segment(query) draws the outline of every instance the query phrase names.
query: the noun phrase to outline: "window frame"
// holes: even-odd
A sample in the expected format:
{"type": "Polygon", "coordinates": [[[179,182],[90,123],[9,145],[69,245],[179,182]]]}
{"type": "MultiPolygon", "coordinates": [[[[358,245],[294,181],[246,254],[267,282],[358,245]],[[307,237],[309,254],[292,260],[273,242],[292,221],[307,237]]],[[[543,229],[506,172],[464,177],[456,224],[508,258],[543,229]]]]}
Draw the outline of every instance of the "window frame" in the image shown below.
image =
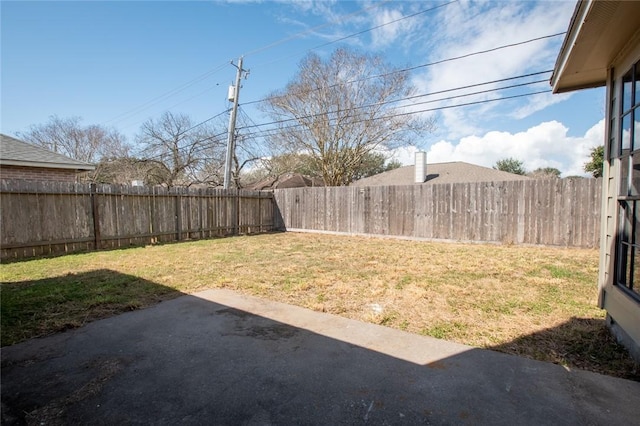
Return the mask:
{"type": "Polygon", "coordinates": [[[612,137],[610,142],[612,156],[618,159],[618,168],[617,175],[619,182],[617,200],[617,232],[614,286],[619,288],[636,301],[640,303],[640,227],[639,223],[640,213],[640,132],[635,132],[640,128],[637,124],[640,120],[640,98],[638,89],[640,85],[640,61],[637,61],[620,79],[620,86],[617,105],[618,115],[616,119],[611,118],[612,134],[617,135],[617,142],[614,150],[612,137]],[[634,274],[637,267],[639,273],[637,278],[634,274]],[[636,265],[636,256],[638,261],[636,265]]]}

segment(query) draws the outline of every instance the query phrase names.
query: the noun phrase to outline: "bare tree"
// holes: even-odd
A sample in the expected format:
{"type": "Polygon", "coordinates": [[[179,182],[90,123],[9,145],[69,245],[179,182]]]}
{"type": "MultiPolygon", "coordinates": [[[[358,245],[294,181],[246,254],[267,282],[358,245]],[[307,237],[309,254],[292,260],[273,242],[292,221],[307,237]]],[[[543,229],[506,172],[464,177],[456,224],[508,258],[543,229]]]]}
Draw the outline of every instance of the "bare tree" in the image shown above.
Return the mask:
{"type": "Polygon", "coordinates": [[[269,137],[272,147],[276,147],[276,153],[300,153],[309,155],[318,165],[326,185],[346,185],[353,181],[366,155],[377,148],[393,149],[409,142],[416,143],[411,137],[434,130],[434,119],[423,119],[398,106],[398,102],[415,93],[407,74],[389,66],[379,57],[359,54],[347,49],[338,49],[326,60],[315,54],[311,54],[302,61],[299,72],[285,89],[271,94],[263,108],[274,120],[276,128],[269,137]]]}
{"type": "Polygon", "coordinates": [[[165,112],[158,120],[150,119],[142,125],[136,139],[141,148],[141,157],[147,161],[155,163],[157,167],[150,168],[148,180],[154,183],[170,186],[181,185],[188,185],[199,182],[204,182],[215,185],[219,184],[218,176],[213,171],[215,162],[224,158],[224,132],[216,132],[215,128],[206,124],[196,125],[188,115],[165,112]]]}
{"type": "Polygon", "coordinates": [[[18,133],[19,137],[30,143],[41,146],[74,159],[90,163],[96,163],[103,159],[126,156],[130,148],[124,136],[116,130],[98,125],[82,126],[80,117],[60,118],[54,115],[50,117],[47,123],[30,126],[27,131],[18,133]]]}
{"type": "Polygon", "coordinates": [[[298,173],[305,176],[321,178],[322,177],[320,165],[309,155],[305,153],[286,153],[273,156],[262,159],[261,166],[263,177],[278,177],[290,173],[298,173]]]}
{"type": "Polygon", "coordinates": [[[97,125],[82,126],[80,117],[60,118],[54,115],[50,117],[47,123],[30,126],[26,132],[18,132],[18,136],[28,142],[81,161],[95,164],[97,169],[87,174],[86,178],[91,181],[97,181],[101,182],[105,180],[103,167],[106,163],[115,159],[127,157],[131,148],[125,137],[115,129],[97,125]]]}
{"type": "Polygon", "coordinates": [[[241,133],[238,132],[236,139],[236,147],[233,158],[232,171],[232,183],[237,188],[242,188],[245,182],[246,170],[256,165],[260,165],[265,157],[266,154],[264,145],[257,139],[252,137],[247,137],[241,133]]]}
{"type": "MultiPolygon", "coordinates": [[[[210,134],[213,131],[223,139],[218,144],[207,144],[203,150],[203,161],[201,165],[197,170],[195,176],[195,181],[206,184],[210,186],[222,186],[224,182],[224,175],[226,152],[227,126],[227,117],[222,117],[211,125],[213,130],[209,130],[210,134]]],[[[244,185],[244,176],[246,171],[253,163],[260,162],[266,153],[263,145],[259,139],[252,137],[248,137],[236,129],[235,142],[235,148],[232,159],[231,182],[231,187],[242,188],[244,185]]],[[[247,125],[249,117],[241,111],[238,120],[240,125],[247,125]]]]}
{"type": "Polygon", "coordinates": [[[193,176],[193,182],[202,183],[212,187],[222,186],[224,181],[225,154],[224,143],[223,141],[218,141],[218,143],[210,146],[206,146],[202,151],[202,160],[200,165],[196,170],[193,176]]]}
{"type": "MultiPolygon", "coordinates": [[[[257,138],[240,131],[239,127],[245,127],[250,124],[254,124],[246,113],[241,108],[237,117],[238,123],[235,134],[235,149],[232,157],[231,182],[231,187],[241,188],[245,186],[247,173],[247,169],[252,169],[254,164],[260,164],[268,153],[261,138],[257,138]]],[[[201,169],[199,175],[199,180],[210,185],[218,186],[223,184],[226,152],[220,153],[218,148],[216,148],[217,152],[206,155],[206,164],[201,169]]],[[[213,128],[221,130],[218,134],[224,133],[224,147],[226,151],[227,130],[228,124],[228,117],[221,117],[212,124],[213,128]]]]}
{"type": "MultiPolygon", "coordinates": [[[[322,178],[322,173],[321,164],[308,154],[288,153],[261,159],[260,166],[254,173],[254,179],[270,177],[276,178],[289,173],[298,173],[307,177],[322,178]]],[[[380,152],[370,151],[363,155],[360,163],[353,172],[353,179],[355,180],[374,175],[400,167],[401,163],[396,160],[388,161],[388,156],[380,152]]]]}

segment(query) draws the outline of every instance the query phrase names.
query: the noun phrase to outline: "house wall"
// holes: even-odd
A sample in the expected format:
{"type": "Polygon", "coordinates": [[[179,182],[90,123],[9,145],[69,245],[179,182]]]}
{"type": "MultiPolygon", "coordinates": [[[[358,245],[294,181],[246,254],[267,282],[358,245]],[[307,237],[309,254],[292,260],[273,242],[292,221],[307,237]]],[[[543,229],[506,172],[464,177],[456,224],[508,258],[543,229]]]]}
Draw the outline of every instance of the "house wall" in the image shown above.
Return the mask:
{"type": "Polygon", "coordinates": [[[36,181],[47,181],[70,182],[75,182],[77,174],[76,170],[70,169],[40,168],[36,167],[14,166],[5,165],[0,167],[0,178],[5,179],[18,179],[36,181]]]}
{"type": "MultiPolygon", "coordinates": [[[[603,171],[603,203],[602,208],[600,269],[599,278],[599,306],[607,311],[607,322],[620,342],[628,348],[633,357],[640,361],[640,302],[616,283],[618,275],[618,235],[621,225],[619,216],[619,202],[625,197],[620,197],[621,179],[621,160],[617,156],[618,148],[621,142],[620,119],[622,78],[636,62],[640,61],[640,31],[638,31],[616,58],[610,68],[607,89],[607,116],[605,150],[605,159],[603,171]]],[[[640,267],[638,267],[636,277],[634,288],[640,287],[640,267]]],[[[636,261],[640,262],[640,256],[636,261]]]]}

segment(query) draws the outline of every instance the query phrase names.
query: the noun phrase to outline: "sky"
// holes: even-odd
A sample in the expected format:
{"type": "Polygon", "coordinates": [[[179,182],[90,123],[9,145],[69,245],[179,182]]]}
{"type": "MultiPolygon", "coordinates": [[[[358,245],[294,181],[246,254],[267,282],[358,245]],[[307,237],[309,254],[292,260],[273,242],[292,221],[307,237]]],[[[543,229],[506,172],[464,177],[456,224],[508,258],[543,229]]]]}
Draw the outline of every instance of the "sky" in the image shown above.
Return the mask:
{"type": "Polygon", "coordinates": [[[286,86],[295,76],[301,61],[310,51],[326,59],[336,48],[346,47],[382,57],[391,67],[410,68],[409,79],[418,94],[444,93],[417,98],[404,107],[436,122],[436,130],[416,136],[416,141],[389,154],[404,164],[412,164],[414,151],[426,150],[428,163],[462,161],[489,167],[507,156],[523,161],[527,171],[542,167],[558,167],[563,176],[584,175],[583,166],[592,148],[604,143],[605,88],[599,88],[559,95],[549,93],[529,94],[550,90],[549,78],[575,6],[575,1],[370,1],[215,0],[211,1],[108,1],[40,2],[3,0],[0,4],[1,82],[0,131],[11,136],[28,130],[30,126],[48,122],[50,116],[82,118],[82,123],[114,127],[133,143],[142,123],[167,111],[188,114],[196,123],[217,115],[221,121],[228,117],[228,87],[234,80],[239,56],[250,71],[240,90],[240,106],[244,119],[257,124],[272,121],[253,103],[286,86]],[[521,87],[497,90],[502,87],[526,83],[521,87]]]}

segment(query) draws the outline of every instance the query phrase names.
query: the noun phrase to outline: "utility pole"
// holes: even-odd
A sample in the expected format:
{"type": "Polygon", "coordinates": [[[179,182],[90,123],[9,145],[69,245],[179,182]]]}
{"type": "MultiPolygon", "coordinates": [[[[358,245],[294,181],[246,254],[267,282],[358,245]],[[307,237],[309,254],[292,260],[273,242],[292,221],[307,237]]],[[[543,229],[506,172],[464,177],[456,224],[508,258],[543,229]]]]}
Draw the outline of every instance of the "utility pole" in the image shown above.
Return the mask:
{"type": "Polygon", "coordinates": [[[233,106],[231,112],[228,131],[228,136],[225,166],[224,181],[224,189],[229,189],[231,182],[231,174],[232,162],[235,150],[235,129],[237,110],[239,101],[240,83],[243,73],[245,73],[245,79],[249,71],[242,68],[243,61],[243,57],[241,56],[238,61],[238,65],[237,66],[231,62],[237,69],[235,86],[229,86],[229,95],[228,99],[233,102],[233,106]]]}

